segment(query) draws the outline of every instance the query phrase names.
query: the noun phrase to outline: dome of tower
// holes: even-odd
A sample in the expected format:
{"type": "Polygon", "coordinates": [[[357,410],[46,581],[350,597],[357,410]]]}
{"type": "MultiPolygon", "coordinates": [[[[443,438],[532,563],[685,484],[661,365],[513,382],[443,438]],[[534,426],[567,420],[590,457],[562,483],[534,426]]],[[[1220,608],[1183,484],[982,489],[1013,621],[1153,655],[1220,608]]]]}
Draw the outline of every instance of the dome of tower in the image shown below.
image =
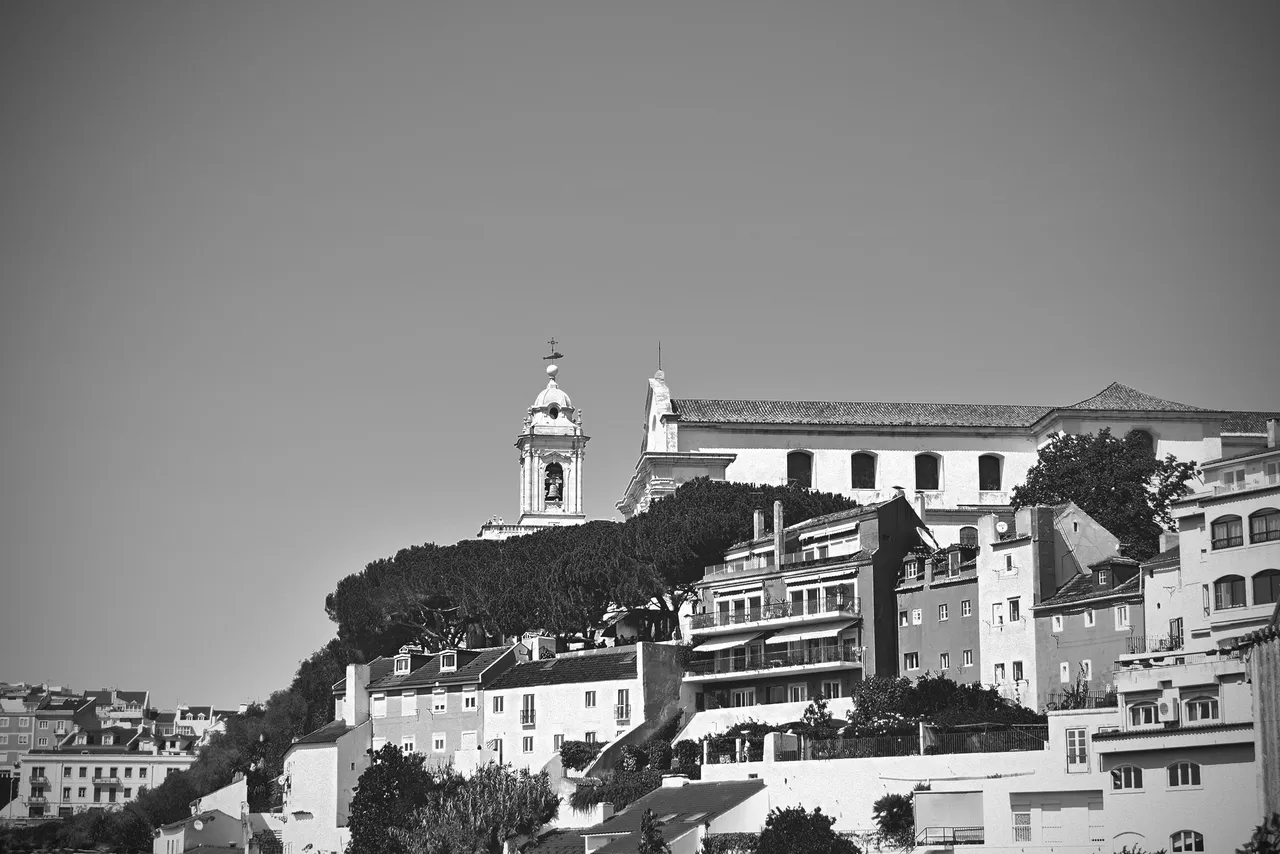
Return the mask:
{"type": "Polygon", "coordinates": [[[545,411],[554,405],[561,410],[572,410],[572,403],[569,397],[559,387],[555,379],[558,373],[558,365],[552,364],[547,366],[546,371],[549,378],[547,387],[535,398],[532,409],[545,411]]]}

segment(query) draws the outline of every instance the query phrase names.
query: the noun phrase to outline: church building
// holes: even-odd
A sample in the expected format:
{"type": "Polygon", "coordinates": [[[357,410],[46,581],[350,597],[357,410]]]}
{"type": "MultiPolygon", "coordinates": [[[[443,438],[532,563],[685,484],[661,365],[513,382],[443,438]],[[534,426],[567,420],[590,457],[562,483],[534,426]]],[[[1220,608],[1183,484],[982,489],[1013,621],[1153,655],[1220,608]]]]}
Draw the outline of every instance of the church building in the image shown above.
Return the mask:
{"type": "Polygon", "coordinates": [[[516,524],[507,524],[499,517],[493,517],[481,527],[478,536],[482,539],[505,539],[530,533],[546,527],[583,524],[587,519],[583,511],[583,485],[582,468],[588,436],[583,433],[581,413],[557,383],[558,367],[554,362],[546,367],[547,384],[527,410],[522,431],[514,444],[519,452],[520,473],[519,488],[521,514],[516,524]]]}

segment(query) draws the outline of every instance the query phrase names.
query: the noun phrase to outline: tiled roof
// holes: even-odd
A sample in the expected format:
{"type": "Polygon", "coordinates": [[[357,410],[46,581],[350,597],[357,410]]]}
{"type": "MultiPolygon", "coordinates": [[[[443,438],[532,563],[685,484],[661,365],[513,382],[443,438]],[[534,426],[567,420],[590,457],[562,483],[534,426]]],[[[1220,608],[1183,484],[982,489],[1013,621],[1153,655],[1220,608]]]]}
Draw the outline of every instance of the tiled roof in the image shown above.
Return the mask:
{"type": "Polygon", "coordinates": [[[598,849],[603,854],[625,854],[637,851],[641,821],[646,810],[651,810],[658,819],[666,819],[660,827],[665,839],[673,839],[696,827],[710,822],[716,817],[739,805],[764,789],[764,782],[757,779],[740,781],[693,782],[680,786],[662,786],[630,804],[623,810],[602,823],[581,831],[584,836],[607,834],[627,834],[598,849]]]}
{"type": "Polygon", "coordinates": [[[1274,446],[1257,448],[1228,456],[1204,461],[1200,463],[1201,468],[1204,468],[1243,459],[1262,456],[1277,453],[1280,449],[1274,446]]]}
{"type": "Polygon", "coordinates": [[[557,829],[549,832],[539,838],[535,844],[523,850],[532,854],[582,854],[585,846],[581,832],[577,830],[557,829]]]}
{"type": "MultiPolygon", "coordinates": [[[[394,665],[394,657],[381,656],[368,663],[371,671],[369,677],[371,683],[379,680],[393,671],[394,665]]],[[[346,680],[345,676],[333,685],[332,691],[334,695],[345,695],[346,680]]]]}
{"type": "Polygon", "coordinates": [[[1222,425],[1222,433],[1265,434],[1267,427],[1266,422],[1270,419],[1280,418],[1280,412],[1233,412],[1222,425]]]}
{"type": "Polygon", "coordinates": [[[1072,578],[1052,596],[1039,603],[1035,608],[1043,608],[1083,602],[1104,597],[1129,594],[1138,595],[1140,579],[1137,575],[1111,588],[1095,589],[1092,575],[1081,573],[1072,578]]]}
{"type": "Polygon", "coordinates": [[[550,685],[633,679],[637,677],[637,653],[633,648],[622,652],[611,652],[532,661],[515,665],[506,671],[491,684],[489,690],[499,690],[550,685]]]}
{"type": "Polygon", "coordinates": [[[1117,382],[1113,382],[1094,396],[1063,409],[1076,410],[1188,412],[1210,412],[1214,411],[1173,401],[1158,398],[1117,382]]]}
{"type": "Polygon", "coordinates": [[[1029,427],[1050,411],[1052,407],[991,404],[974,404],[811,401],[726,400],[682,398],[672,400],[672,407],[682,421],[700,423],[787,424],[893,426],[1029,427]]]}
{"type": "Polygon", "coordinates": [[[342,720],[335,720],[298,739],[292,746],[316,744],[331,744],[353,729],[342,720]]]}
{"type": "Polygon", "coordinates": [[[189,706],[181,711],[182,717],[185,721],[187,715],[191,714],[191,719],[195,720],[199,720],[199,715],[204,714],[206,720],[211,718],[213,711],[211,706],[189,706]]]}
{"type": "Polygon", "coordinates": [[[484,672],[508,653],[514,654],[512,645],[468,650],[457,650],[458,666],[457,671],[441,673],[438,653],[432,655],[425,664],[408,674],[390,674],[370,683],[368,688],[380,690],[426,686],[430,685],[467,684],[478,682],[484,672]]]}
{"type": "Polygon", "coordinates": [[[1162,565],[1166,563],[1177,563],[1179,560],[1179,547],[1175,545],[1141,563],[1142,568],[1162,565]]]}

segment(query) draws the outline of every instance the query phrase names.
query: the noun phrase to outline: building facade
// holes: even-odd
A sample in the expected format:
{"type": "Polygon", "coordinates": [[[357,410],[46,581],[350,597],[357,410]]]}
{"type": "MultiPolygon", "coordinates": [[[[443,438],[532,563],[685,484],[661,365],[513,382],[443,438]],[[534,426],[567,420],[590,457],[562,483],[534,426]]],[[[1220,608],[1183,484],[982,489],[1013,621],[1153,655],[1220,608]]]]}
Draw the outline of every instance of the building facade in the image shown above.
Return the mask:
{"type": "MultiPolygon", "coordinates": [[[[915,678],[925,672],[941,673],[961,683],[975,681],[981,673],[981,647],[979,642],[977,546],[954,544],[932,553],[909,554],[904,561],[902,576],[896,590],[898,644],[902,657],[901,674],[915,678]]],[[[974,527],[973,542],[977,541],[977,529],[974,527]]]]}

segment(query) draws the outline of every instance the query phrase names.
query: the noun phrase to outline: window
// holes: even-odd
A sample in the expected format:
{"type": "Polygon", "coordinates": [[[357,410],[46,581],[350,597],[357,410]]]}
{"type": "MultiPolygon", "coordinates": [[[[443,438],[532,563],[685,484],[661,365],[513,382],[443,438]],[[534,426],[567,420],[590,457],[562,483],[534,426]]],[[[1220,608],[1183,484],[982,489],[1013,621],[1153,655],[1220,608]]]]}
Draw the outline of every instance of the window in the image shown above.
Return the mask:
{"type": "Polygon", "coordinates": [[[584,739],[587,743],[592,744],[597,743],[597,735],[596,731],[587,731],[584,735],[584,739]]]}
{"type": "Polygon", "coordinates": [[[447,711],[447,693],[442,689],[436,689],[432,695],[432,709],[433,713],[443,713],[447,711]]]}
{"type": "Polygon", "coordinates": [[[1235,515],[1219,517],[1213,521],[1211,530],[1212,534],[1211,543],[1213,550],[1243,545],[1243,531],[1241,517],[1235,515]]]}
{"type": "Polygon", "coordinates": [[[585,708],[594,708],[596,705],[596,692],[593,690],[585,692],[585,708]]]}
{"type": "Polygon", "coordinates": [[[101,788],[94,786],[93,801],[95,802],[101,802],[101,788]]]}
{"type": "Polygon", "coordinates": [[[942,602],[938,607],[938,621],[947,621],[949,618],[948,609],[949,611],[948,604],[942,602]]]}
{"type": "Polygon", "coordinates": [[[970,526],[965,526],[960,529],[959,536],[959,544],[964,547],[978,548],[978,531],[976,527],[970,526]]]}
{"type": "Polygon", "coordinates": [[[82,798],[86,797],[87,793],[87,787],[77,787],[77,797],[82,798]]]}
{"type": "Polygon", "coordinates": [[[395,659],[394,663],[395,673],[399,674],[408,673],[410,669],[410,660],[408,656],[400,656],[395,659]]]}
{"type": "Polygon", "coordinates": [[[1142,790],[1143,786],[1142,768],[1127,765],[1116,768],[1111,771],[1112,783],[1112,789],[1118,791],[1142,790]]]}
{"type": "Polygon", "coordinates": [[[564,738],[563,734],[554,734],[553,737],[553,750],[557,752],[560,750],[563,744],[564,738]]]}
{"type": "MultiPolygon", "coordinates": [[[[79,778],[86,778],[87,774],[87,767],[81,766],[78,773],[79,778]]],[[[139,776],[145,776],[145,769],[142,769],[144,773],[139,776]]]]}
{"type": "Polygon", "coordinates": [[[1009,609],[1009,622],[1018,622],[1020,619],[1020,598],[1013,598],[1008,601],[1009,609]]]}
{"type": "Polygon", "coordinates": [[[531,694],[524,694],[522,697],[522,707],[520,715],[522,725],[531,726],[535,725],[535,695],[531,694]]]}
{"type": "Polygon", "coordinates": [[[1069,663],[1064,661],[1059,663],[1059,673],[1060,683],[1065,684],[1070,684],[1070,670],[1069,663]]]}
{"type": "Polygon", "coordinates": [[[403,753],[408,754],[415,752],[416,746],[414,737],[410,735],[402,737],[401,749],[403,753]]]}
{"type": "Polygon", "coordinates": [[[1005,622],[1005,604],[1001,602],[992,603],[992,617],[991,622],[993,626],[1002,626],[1005,622]]]}
{"type": "Polygon", "coordinates": [[[979,457],[979,491],[1001,491],[1001,473],[1002,461],[999,456],[988,454],[979,457]]]}
{"type": "Polygon", "coordinates": [[[1220,610],[1240,607],[1244,607],[1248,604],[1245,599],[1245,582],[1242,576],[1229,575],[1218,579],[1214,584],[1215,610],[1220,610]]]}
{"type": "Polygon", "coordinates": [[[123,791],[123,797],[126,799],[130,799],[132,796],[132,788],[125,788],[123,791]]]}
{"type": "Polygon", "coordinates": [[[0,717],[0,728],[8,728],[10,725],[10,721],[8,717],[0,717]]]}
{"type": "Polygon", "coordinates": [[[534,738],[531,736],[525,736],[522,740],[522,748],[524,753],[532,753],[534,750],[534,738]]]}
{"type": "Polygon", "coordinates": [[[1014,682],[1023,681],[1024,675],[1023,661],[1014,661],[1012,664],[1012,674],[1014,682]]]}
{"type": "Polygon", "coordinates": [[[1081,660],[1081,671],[1082,677],[1086,682],[1092,680],[1092,673],[1091,660],[1087,659],[1081,660]]]}
{"type": "Polygon", "coordinates": [[[1185,706],[1186,717],[1188,721],[1218,720],[1218,701],[1216,697],[1200,696],[1186,701],[1185,706]]]}
{"type": "Polygon", "coordinates": [[[464,710],[475,710],[477,707],[477,694],[475,688],[464,688],[463,699],[463,706],[464,710]]]}
{"type": "Polygon", "coordinates": [[[876,459],[874,455],[863,452],[853,453],[851,461],[852,475],[852,489],[863,489],[872,490],[876,488],[876,459]]]}
{"type": "Polygon", "coordinates": [[[1221,484],[1224,491],[1236,491],[1244,488],[1244,468],[1227,470],[1221,472],[1220,477],[1221,484]]]}
{"type": "Polygon", "coordinates": [[[910,671],[919,669],[919,652],[910,652],[904,654],[904,670],[910,671]]]}
{"type": "Polygon", "coordinates": [[[446,746],[447,742],[445,733],[433,733],[432,740],[432,749],[434,753],[442,753],[446,751],[446,746]]]}
{"type": "Polygon", "coordinates": [[[493,696],[493,714],[504,714],[504,697],[500,695],[493,696]]]}
{"type": "Polygon", "coordinates": [[[69,766],[63,766],[63,776],[64,778],[72,776],[72,768],[69,766]]]}
{"type": "Polygon", "coordinates": [[[1280,511],[1275,508],[1265,508],[1250,515],[1250,543],[1257,543],[1280,540],[1280,511]]]}
{"type": "Polygon", "coordinates": [[[994,676],[994,681],[997,683],[1003,683],[1006,679],[1006,668],[1004,662],[995,663],[993,670],[994,676]]]}
{"type": "Polygon", "coordinates": [[[1130,725],[1136,727],[1156,725],[1158,717],[1156,703],[1148,702],[1141,702],[1130,705],[1129,712],[1130,725]]]}
{"type": "Polygon", "coordinates": [[[965,649],[962,654],[962,667],[973,667],[973,654],[972,649],[965,649]]]}
{"type": "Polygon", "coordinates": [[[45,720],[38,720],[38,729],[45,730],[49,729],[49,721],[45,720]]]}
{"type": "Polygon", "coordinates": [[[1068,772],[1081,772],[1088,771],[1088,761],[1087,734],[1085,728],[1070,728],[1066,730],[1067,742],[1067,760],[1068,772]]]}
{"type": "Polygon", "coordinates": [[[1096,580],[1097,586],[1105,588],[1110,586],[1110,575],[1109,570],[1101,569],[1096,571],[1096,580]]]}
{"type": "Polygon", "coordinates": [[[794,451],[787,454],[787,485],[809,489],[812,485],[812,456],[806,451],[794,451]]]}
{"type": "Polygon", "coordinates": [[[1126,604],[1116,606],[1114,610],[1115,618],[1115,626],[1116,630],[1125,630],[1130,628],[1130,624],[1129,606],[1126,604]]]}
{"type": "Polygon", "coordinates": [[[48,737],[39,737],[37,740],[37,747],[47,747],[49,741],[48,737]]]}
{"type": "Polygon", "coordinates": [[[374,694],[372,697],[372,706],[371,713],[372,717],[386,717],[386,698],[385,694],[374,694]]]}
{"type": "Polygon", "coordinates": [[[28,728],[30,725],[30,717],[18,717],[18,726],[20,729],[24,728],[28,728]]]}
{"type": "Polygon", "coordinates": [[[912,625],[920,625],[922,622],[922,609],[913,609],[911,617],[912,617],[912,625]]]}
{"type": "Polygon", "coordinates": [[[1274,569],[1267,569],[1253,575],[1253,600],[1255,605],[1274,604],[1280,599],[1280,570],[1274,569]]]}
{"type": "Polygon", "coordinates": [[[1031,814],[1028,805],[1013,806],[1012,817],[1013,842],[1031,842],[1031,814]]]}
{"type": "Polygon", "coordinates": [[[417,714],[417,692],[412,690],[402,692],[401,705],[401,715],[407,717],[415,717],[417,714]]]}
{"type": "Polygon", "coordinates": [[[1192,762],[1179,762],[1167,766],[1169,788],[1199,787],[1201,783],[1200,765],[1192,762]]]}
{"type": "Polygon", "coordinates": [[[1052,632],[1057,633],[1062,631],[1064,623],[1063,616],[1064,615],[1058,614],[1052,616],[1051,620],[1052,632]]]}
{"type": "Polygon", "coordinates": [[[9,741],[9,734],[0,734],[0,745],[7,745],[9,741]]]}
{"type": "MultiPolygon", "coordinates": [[[[29,745],[29,736],[25,734],[18,734],[18,745],[20,746],[29,745]]],[[[84,743],[83,741],[78,743],[84,743]]]]}
{"type": "Polygon", "coordinates": [[[126,767],[124,771],[124,778],[131,778],[133,774],[133,767],[126,767]]]}
{"type": "Polygon", "coordinates": [[[821,688],[823,696],[828,699],[839,698],[842,692],[840,680],[822,681],[821,688]]]}
{"type": "Polygon", "coordinates": [[[915,487],[917,491],[926,490],[935,491],[940,489],[940,464],[939,459],[936,455],[925,453],[915,456],[915,487]]]}
{"type": "Polygon", "coordinates": [[[1171,842],[1170,848],[1171,852],[1201,852],[1205,851],[1203,836],[1200,832],[1189,830],[1184,830],[1173,833],[1170,838],[1171,842]]]}
{"type": "Polygon", "coordinates": [[[138,777],[141,779],[145,779],[147,776],[147,768],[143,767],[139,768],[138,777]]]}
{"type": "Polygon", "coordinates": [[[624,721],[629,720],[631,715],[630,696],[629,689],[618,689],[616,698],[615,711],[615,721],[624,721]]]}
{"type": "Polygon", "coordinates": [[[1087,609],[1084,613],[1084,619],[1085,627],[1090,628],[1095,626],[1095,613],[1093,609],[1087,609]]]}
{"type": "Polygon", "coordinates": [[[440,672],[452,672],[457,670],[457,656],[456,652],[443,652],[440,656],[440,672]]]}
{"type": "Polygon", "coordinates": [[[944,652],[939,654],[939,669],[944,671],[949,669],[949,653],[944,652]]]}
{"type": "Polygon", "coordinates": [[[965,599],[961,601],[961,618],[972,616],[972,604],[970,599],[965,599]]]}
{"type": "Polygon", "coordinates": [[[903,610],[899,612],[899,626],[904,627],[909,625],[908,612],[909,611],[903,610]]]}
{"type": "MultiPolygon", "coordinates": [[[[802,702],[808,700],[808,687],[807,683],[798,683],[788,685],[788,693],[789,701],[794,702],[802,702]]],[[[751,693],[752,699],[752,706],[754,703],[754,689],[751,693]]]]}

